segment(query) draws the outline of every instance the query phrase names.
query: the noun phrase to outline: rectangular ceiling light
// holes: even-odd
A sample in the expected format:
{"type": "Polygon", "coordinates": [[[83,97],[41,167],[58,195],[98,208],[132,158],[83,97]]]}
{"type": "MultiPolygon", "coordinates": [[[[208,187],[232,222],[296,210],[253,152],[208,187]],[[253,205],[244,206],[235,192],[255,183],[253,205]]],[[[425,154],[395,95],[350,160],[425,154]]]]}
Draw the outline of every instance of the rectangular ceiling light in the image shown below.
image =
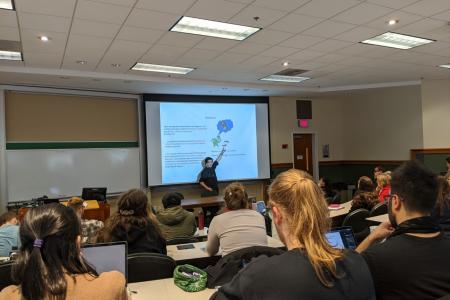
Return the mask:
{"type": "Polygon", "coordinates": [[[309,77],[293,76],[291,76],[279,75],[274,74],[260,79],[258,80],[266,81],[283,82],[296,83],[304,81],[310,79],[309,77]]]}
{"type": "Polygon", "coordinates": [[[449,68],[450,70],[450,64],[442,64],[444,65],[439,65],[439,67],[445,68],[449,68]]]}
{"type": "Polygon", "coordinates": [[[0,0],[0,9],[3,9],[14,10],[14,8],[13,1],[11,0],[0,0]]]}
{"type": "Polygon", "coordinates": [[[132,68],[132,70],[142,71],[155,72],[163,73],[180,74],[186,74],[194,70],[194,68],[180,67],[172,66],[160,65],[152,64],[140,63],[136,63],[132,68]]]}
{"type": "Polygon", "coordinates": [[[22,56],[21,52],[13,51],[8,51],[0,50],[0,60],[9,60],[20,61],[22,60],[22,56]]]}
{"type": "Polygon", "coordinates": [[[367,40],[362,41],[362,43],[381,46],[394,48],[399,49],[409,49],[426,44],[434,42],[434,40],[431,40],[412,36],[406,35],[390,32],[385,33],[367,40]]]}
{"type": "Polygon", "coordinates": [[[240,41],[245,39],[261,29],[259,28],[245,26],[202,19],[183,16],[170,30],[170,31],[194,34],[213,37],[236,40],[240,41]]]}

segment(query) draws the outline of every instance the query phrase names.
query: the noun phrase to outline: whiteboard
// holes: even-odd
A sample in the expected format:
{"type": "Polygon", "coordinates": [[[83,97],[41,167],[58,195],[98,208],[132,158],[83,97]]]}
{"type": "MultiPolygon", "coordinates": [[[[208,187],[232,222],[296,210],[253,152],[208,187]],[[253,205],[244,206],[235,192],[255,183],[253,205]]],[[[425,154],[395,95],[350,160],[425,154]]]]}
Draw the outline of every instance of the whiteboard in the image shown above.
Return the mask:
{"type": "Polygon", "coordinates": [[[133,188],[140,188],[140,163],[139,148],[110,148],[106,149],[62,149],[40,150],[6,150],[6,162],[7,168],[6,172],[8,202],[28,200],[46,195],[50,197],[63,197],[81,195],[82,187],[107,187],[107,193],[121,192],[133,188]]]}

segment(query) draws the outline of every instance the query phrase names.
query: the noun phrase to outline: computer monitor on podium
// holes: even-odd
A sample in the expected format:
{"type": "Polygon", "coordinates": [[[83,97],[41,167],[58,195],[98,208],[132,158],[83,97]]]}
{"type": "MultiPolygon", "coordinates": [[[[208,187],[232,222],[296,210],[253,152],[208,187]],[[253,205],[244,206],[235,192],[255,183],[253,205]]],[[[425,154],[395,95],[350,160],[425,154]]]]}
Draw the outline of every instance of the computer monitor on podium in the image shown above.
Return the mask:
{"type": "Polygon", "coordinates": [[[90,200],[105,201],[106,199],[106,194],[107,188],[105,187],[86,187],[82,189],[82,199],[86,200],[90,200]]]}

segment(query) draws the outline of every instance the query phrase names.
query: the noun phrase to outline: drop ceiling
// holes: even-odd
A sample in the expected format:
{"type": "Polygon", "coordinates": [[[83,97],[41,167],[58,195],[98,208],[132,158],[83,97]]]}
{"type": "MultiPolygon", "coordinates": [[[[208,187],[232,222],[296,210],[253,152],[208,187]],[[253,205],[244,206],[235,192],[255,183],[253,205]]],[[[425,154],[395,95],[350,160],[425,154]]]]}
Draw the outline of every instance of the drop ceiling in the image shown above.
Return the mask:
{"type": "Polygon", "coordinates": [[[450,0],[369,0],[365,1],[349,0],[113,0],[15,0],[16,11],[0,9],[0,40],[21,41],[24,61],[0,61],[0,84],[32,85],[80,88],[141,93],[158,91],[179,93],[280,95],[339,89],[348,86],[387,85],[416,82],[422,78],[438,79],[450,78],[450,70],[435,66],[450,63],[450,0]],[[242,42],[168,31],[183,15],[262,28],[263,29],[242,42]],[[398,50],[358,43],[388,31],[436,40],[436,42],[408,50],[398,50]],[[283,70],[285,61],[289,61],[289,68],[310,70],[302,75],[312,78],[300,83],[265,83],[258,79],[283,70]],[[172,75],[142,72],[130,70],[136,62],[196,68],[186,75],[172,75]],[[387,24],[389,18],[400,21],[392,27],[387,24]],[[51,39],[46,44],[37,38],[44,35],[51,39]],[[87,61],[83,65],[76,61],[87,61]]]}

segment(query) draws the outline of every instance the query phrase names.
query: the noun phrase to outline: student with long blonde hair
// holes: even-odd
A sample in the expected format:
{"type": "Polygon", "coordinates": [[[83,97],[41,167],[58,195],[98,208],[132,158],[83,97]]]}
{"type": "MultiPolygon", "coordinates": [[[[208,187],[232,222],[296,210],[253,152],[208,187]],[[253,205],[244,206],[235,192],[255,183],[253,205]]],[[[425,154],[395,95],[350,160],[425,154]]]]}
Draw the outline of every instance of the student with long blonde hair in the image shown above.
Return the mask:
{"type": "Polygon", "coordinates": [[[273,218],[280,239],[286,246],[288,251],[283,254],[267,258],[258,259],[252,262],[236,275],[230,283],[222,286],[212,298],[217,299],[255,299],[259,300],[270,299],[281,299],[285,300],[294,299],[361,299],[370,300],[375,299],[375,295],[371,276],[368,268],[362,257],[355,252],[336,249],[332,248],[326,239],[325,234],[329,228],[330,222],[327,204],[320,189],[308,173],[293,169],[280,174],[271,185],[269,191],[269,203],[272,208],[273,218]]]}

